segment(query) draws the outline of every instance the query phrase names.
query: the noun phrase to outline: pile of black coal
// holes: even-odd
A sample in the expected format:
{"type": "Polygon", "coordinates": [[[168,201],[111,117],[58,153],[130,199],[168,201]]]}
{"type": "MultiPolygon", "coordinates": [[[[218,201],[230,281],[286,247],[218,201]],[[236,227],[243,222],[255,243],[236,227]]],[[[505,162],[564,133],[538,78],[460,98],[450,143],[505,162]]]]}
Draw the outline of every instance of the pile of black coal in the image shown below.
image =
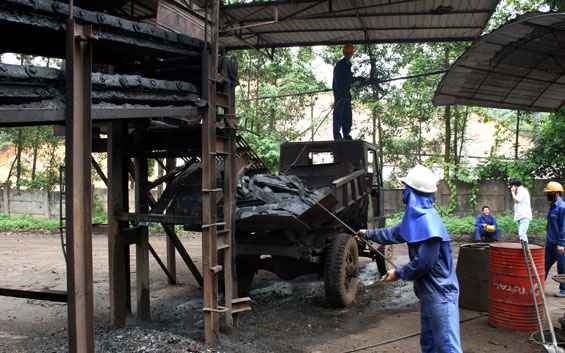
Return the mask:
{"type": "Polygon", "coordinates": [[[236,219],[246,218],[254,215],[263,214],[289,216],[299,216],[312,206],[331,192],[331,188],[327,187],[310,190],[299,178],[295,176],[269,175],[259,175],[251,177],[243,177],[237,188],[237,204],[236,219]]]}

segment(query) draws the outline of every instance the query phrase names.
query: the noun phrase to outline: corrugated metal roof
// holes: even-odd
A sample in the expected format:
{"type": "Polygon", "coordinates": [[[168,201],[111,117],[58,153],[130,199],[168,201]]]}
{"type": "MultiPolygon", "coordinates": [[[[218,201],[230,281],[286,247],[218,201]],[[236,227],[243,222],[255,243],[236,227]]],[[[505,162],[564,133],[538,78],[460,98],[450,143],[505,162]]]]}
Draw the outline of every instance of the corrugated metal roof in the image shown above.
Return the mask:
{"type": "Polygon", "coordinates": [[[456,61],[440,83],[434,97],[434,105],[467,105],[546,112],[560,111],[565,99],[565,11],[555,13],[531,13],[520,17],[481,39],[473,45],[456,61]]]}
{"type": "Polygon", "coordinates": [[[450,0],[293,0],[285,1],[268,1],[225,5],[221,7],[222,27],[220,42],[228,49],[259,48],[268,48],[294,46],[342,44],[347,43],[380,43],[458,41],[472,40],[480,36],[499,0],[476,0],[470,1],[450,0]]]}

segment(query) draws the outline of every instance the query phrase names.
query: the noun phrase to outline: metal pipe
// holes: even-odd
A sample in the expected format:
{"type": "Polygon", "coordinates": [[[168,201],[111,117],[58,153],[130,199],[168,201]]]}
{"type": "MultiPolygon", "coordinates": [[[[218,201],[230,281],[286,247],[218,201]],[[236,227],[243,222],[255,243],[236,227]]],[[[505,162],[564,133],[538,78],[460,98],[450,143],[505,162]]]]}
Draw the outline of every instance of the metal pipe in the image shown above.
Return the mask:
{"type": "Polygon", "coordinates": [[[553,326],[549,312],[544,292],[542,289],[541,281],[538,274],[531,252],[529,248],[528,243],[525,243],[525,248],[527,252],[529,260],[535,276],[537,284],[540,289],[540,293],[544,307],[545,314],[547,323],[548,324],[552,339],[552,346],[548,348],[548,345],[543,345],[547,352],[562,352],[562,350],[558,347],[553,326]]]}

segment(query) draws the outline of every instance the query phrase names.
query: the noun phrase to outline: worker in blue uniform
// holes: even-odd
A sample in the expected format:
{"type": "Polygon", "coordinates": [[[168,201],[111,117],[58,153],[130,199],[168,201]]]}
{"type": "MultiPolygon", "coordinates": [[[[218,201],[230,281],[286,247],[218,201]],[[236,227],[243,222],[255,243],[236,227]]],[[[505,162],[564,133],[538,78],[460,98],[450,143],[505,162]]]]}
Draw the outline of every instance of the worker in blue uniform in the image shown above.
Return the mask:
{"type": "Polygon", "coordinates": [[[481,214],[477,216],[475,224],[474,234],[474,238],[476,242],[482,241],[482,236],[490,240],[495,242],[499,240],[501,234],[501,230],[498,226],[494,216],[490,214],[490,206],[483,206],[481,214]]]}
{"type": "Polygon", "coordinates": [[[381,244],[393,244],[408,243],[410,263],[402,267],[389,270],[384,278],[388,283],[402,279],[414,282],[414,292],[420,301],[421,321],[421,332],[420,343],[422,352],[462,352],[460,339],[458,301],[459,293],[459,285],[454,269],[452,249],[449,235],[439,215],[433,206],[432,195],[437,189],[437,179],[431,170],[419,164],[411,169],[406,177],[401,179],[405,186],[403,198],[406,208],[402,221],[397,225],[387,228],[368,230],[359,230],[357,235],[381,244]]]}
{"type": "MultiPolygon", "coordinates": [[[[557,268],[558,274],[565,274],[565,203],[561,196],[563,192],[563,187],[560,183],[554,182],[549,182],[544,190],[550,204],[547,215],[547,235],[545,245],[545,275],[546,279],[553,264],[557,261],[557,268]]],[[[560,283],[559,287],[560,291],[555,295],[556,297],[565,298],[565,285],[560,283]]]]}
{"type": "Polygon", "coordinates": [[[352,124],[352,112],[351,95],[350,91],[352,83],[365,80],[361,77],[353,77],[351,59],[354,53],[355,49],[352,44],[346,44],[343,49],[343,53],[344,57],[335,65],[333,72],[333,79],[332,86],[334,98],[333,129],[334,140],[338,140],[343,138],[349,140],[353,139],[350,134],[352,124]],[[343,136],[340,132],[343,131],[343,136]]]}

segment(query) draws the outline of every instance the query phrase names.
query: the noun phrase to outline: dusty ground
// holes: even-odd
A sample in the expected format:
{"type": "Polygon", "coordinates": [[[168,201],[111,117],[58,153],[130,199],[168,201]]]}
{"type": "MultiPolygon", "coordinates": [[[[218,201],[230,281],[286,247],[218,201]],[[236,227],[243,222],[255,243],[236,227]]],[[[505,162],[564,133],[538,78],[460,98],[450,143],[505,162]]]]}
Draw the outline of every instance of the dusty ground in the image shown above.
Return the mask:
{"type": "MultiPolygon", "coordinates": [[[[203,324],[201,292],[179,257],[177,263],[180,285],[168,286],[166,276],[151,258],[151,289],[152,321],[138,323],[134,314],[128,318],[127,328],[116,330],[108,327],[108,277],[107,240],[105,235],[95,235],[93,241],[94,268],[96,347],[98,352],[192,352],[211,351],[236,352],[419,352],[418,336],[366,349],[361,348],[419,332],[419,308],[410,283],[402,282],[387,284],[375,280],[374,264],[365,261],[361,285],[354,305],[346,309],[333,309],[328,307],[325,301],[322,284],[314,277],[306,277],[293,281],[280,281],[268,273],[261,273],[255,279],[251,296],[253,310],[240,315],[237,333],[228,334],[221,323],[221,347],[209,348],[203,342],[203,324]]],[[[66,288],[65,267],[58,233],[0,232],[2,266],[0,266],[0,287],[31,289],[45,288],[62,290],[66,288]]],[[[16,298],[0,297],[0,352],[62,352],[67,351],[66,304],[16,298]]],[[[531,334],[489,327],[485,316],[460,325],[464,352],[543,352],[542,348],[529,340],[531,334]]],[[[552,297],[557,291],[557,284],[550,280],[546,287],[553,324],[560,328],[557,320],[565,311],[565,300],[552,297]]],[[[182,236],[183,242],[195,260],[200,264],[200,238],[194,235],[182,236]]],[[[164,254],[165,237],[152,235],[150,241],[159,254],[164,254]]],[[[408,260],[405,245],[395,248],[396,264],[405,264],[408,260]]],[[[461,309],[461,319],[473,318],[481,313],[461,309]]],[[[455,255],[458,250],[458,243],[454,243],[455,255]]],[[[131,280],[135,285],[135,272],[131,280]]]]}

